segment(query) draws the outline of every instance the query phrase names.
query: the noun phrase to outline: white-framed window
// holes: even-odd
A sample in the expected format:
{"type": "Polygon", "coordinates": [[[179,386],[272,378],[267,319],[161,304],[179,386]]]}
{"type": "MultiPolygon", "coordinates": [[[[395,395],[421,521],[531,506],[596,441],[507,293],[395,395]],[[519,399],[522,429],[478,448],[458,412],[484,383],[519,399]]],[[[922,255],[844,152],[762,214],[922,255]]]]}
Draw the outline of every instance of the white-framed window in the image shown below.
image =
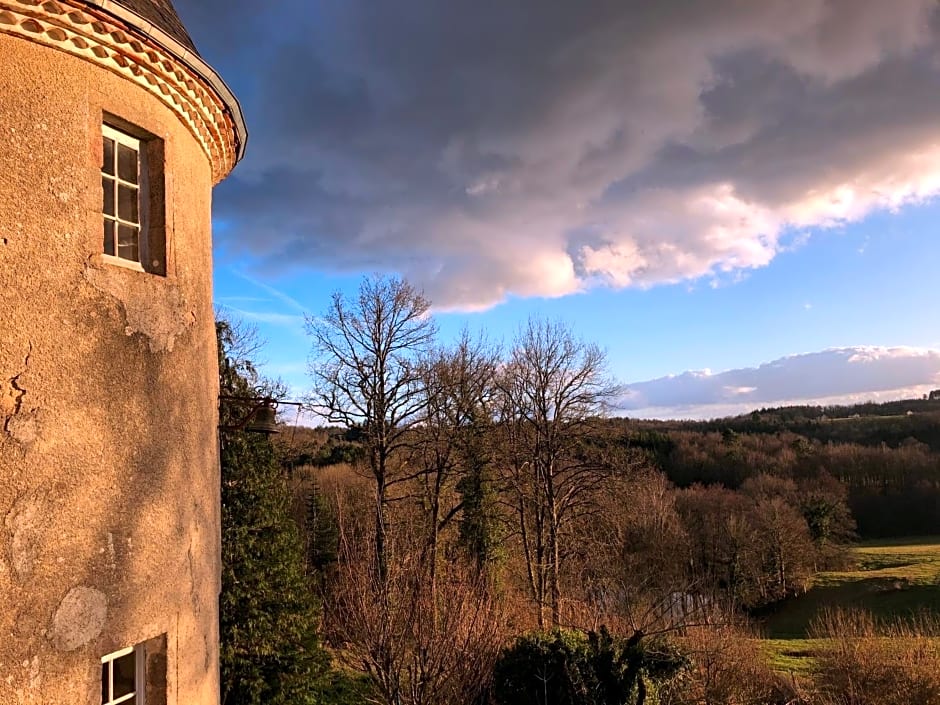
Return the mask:
{"type": "Polygon", "coordinates": [[[102,189],[103,239],[103,254],[116,263],[143,271],[142,263],[145,259],[147,225],[145,219],[148,201],[146,151],[140,139],[106,124],[102,124],[103,152],[101,171],[102,189]]]}
{"type": "Polygon", "coordinates": [[[142,644],[120,650],[107,655],[101,658],[102,705],[144,705],[145,664],[146,660],[142,644]]]}

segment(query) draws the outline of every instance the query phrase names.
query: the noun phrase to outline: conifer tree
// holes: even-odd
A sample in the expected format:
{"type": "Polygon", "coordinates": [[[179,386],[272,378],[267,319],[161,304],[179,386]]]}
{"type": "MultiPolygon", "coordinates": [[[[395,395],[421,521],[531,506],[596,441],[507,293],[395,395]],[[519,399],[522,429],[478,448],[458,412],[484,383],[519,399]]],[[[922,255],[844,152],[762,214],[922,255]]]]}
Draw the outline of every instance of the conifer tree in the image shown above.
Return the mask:
{"type": "MultiPolygon", "coordinates": [[[[318,610],[304,567],[303,543],[289,509],[289,495],[271,442],[266,436],[240,431],[224,431],[221,448],[222,486],[222,588],[220,603],[221,677],[222,705],[311,705],[323,701],[319,696],[330,661],[317,638],[318,610]]],[[[230,425],[233,418],[244,413],[244,406],[225,398],[259,396],[261,387],[250,360],[245,357],[236,330],[223,321],[217,327],[220,350],[220,385],[223,397],[221,412],[222,426],[230,425]]]]}

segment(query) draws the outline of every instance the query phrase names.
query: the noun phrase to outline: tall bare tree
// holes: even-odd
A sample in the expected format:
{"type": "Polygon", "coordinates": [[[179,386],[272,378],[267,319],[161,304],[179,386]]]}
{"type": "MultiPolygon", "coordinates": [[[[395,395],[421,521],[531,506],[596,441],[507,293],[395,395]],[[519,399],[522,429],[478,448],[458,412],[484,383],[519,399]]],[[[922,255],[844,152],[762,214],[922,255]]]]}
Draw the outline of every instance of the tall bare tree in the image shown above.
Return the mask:
{"type": "Polygon", "coordinates": [[[393,461],[406,444],[409,430],[422,418],[427,399],[424,393],[421,360],[436,337],[436,324],[429,314],[430,303],[421,292],[402,279],[375,275],[362,280],[356,298],[349,298],[338,292],[333,294],[330,306],[321,317],[307,317],[307,330],[314,340],[310,370],[314,382],[311,403],[326,420],[360,431],[366,450],[368,468],[374,481],[376,565],[380,579],[387,577],[387,507],[390,487],[415,476],[393,461]]]}
{"type": "Polygon", "coordinates": [[[594,492],[606,477],[605,467],[580,453],[582,443],[590,432],[592,421],[604,413],[608,403],[619,389],[608,373],[605,354],[598,346],[581,341],[562,323],[531,318],[518,334],[497,382],[500,393],[500,430],[504,435],[504,461],[512,505],[524,554],[531,597],[536,604],[539,627],[544,626],[544,611],[550,609],[552,626],[559,626],[561,599],[560,569],[564,554],[564,532],[568,524],[590,507],[594,492]]]}

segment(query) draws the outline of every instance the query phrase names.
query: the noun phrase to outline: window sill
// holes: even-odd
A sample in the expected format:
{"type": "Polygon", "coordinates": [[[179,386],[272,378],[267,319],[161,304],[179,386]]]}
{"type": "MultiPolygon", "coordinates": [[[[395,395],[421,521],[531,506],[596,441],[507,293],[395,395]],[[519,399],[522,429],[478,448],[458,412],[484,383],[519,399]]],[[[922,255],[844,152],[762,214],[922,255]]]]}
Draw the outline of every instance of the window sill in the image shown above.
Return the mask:
{"type": "Polygon", "coordinates": [[[102,254],[101,257],[102,262],[111,265],[117,266],[139,272],[144,273],[146,272],[139,262],[130,260],[107,254],[102,254]]]}

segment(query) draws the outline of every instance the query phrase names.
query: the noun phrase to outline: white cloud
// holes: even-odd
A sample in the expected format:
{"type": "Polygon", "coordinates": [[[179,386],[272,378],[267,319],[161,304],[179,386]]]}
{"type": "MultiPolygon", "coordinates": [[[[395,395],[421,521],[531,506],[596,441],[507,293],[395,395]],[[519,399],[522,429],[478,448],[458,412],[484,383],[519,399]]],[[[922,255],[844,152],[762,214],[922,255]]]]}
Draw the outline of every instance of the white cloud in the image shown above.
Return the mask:
{"type": "Polygon", "coordinates": [[[303,315],[288,314],[260,311],[252,311],[231,307],[225,307],[230,311],[234,313],[238,317],[247,321],[273,325],[284,327],[302,333],[304,329],[305,319],[303,315]]]}
{"type": "Polygon", "coordinates": [[[751,368],[734,369],[716,373],[698,371],[630,384],[617,409],[624,415],[655,418],[711,418],[747,412],[759,407],[795,404],[831,404],[918,397],[940,386],[940,350],[902,347],[857,346],[789,356],[751,368]]]}

